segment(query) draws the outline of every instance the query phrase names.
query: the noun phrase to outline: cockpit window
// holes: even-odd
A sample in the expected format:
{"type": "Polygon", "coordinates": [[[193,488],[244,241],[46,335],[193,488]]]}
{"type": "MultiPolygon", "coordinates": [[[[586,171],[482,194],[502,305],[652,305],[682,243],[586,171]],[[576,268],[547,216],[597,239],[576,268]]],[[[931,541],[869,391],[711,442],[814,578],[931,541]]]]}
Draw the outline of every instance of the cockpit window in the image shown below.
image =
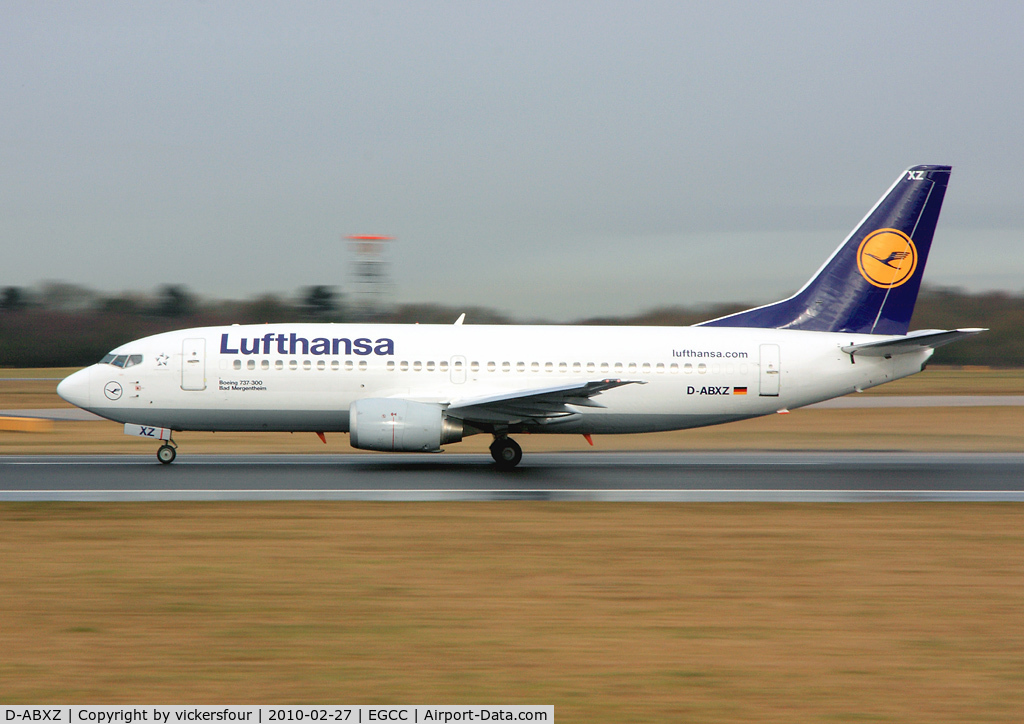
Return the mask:
{"type": "Polygon", "coordinates": [[[110,364],[117,367],[126,368],[141,364],[143,360],[143,355],[120,355],[108,354],[100,360],[100,364],[110,364]]]}

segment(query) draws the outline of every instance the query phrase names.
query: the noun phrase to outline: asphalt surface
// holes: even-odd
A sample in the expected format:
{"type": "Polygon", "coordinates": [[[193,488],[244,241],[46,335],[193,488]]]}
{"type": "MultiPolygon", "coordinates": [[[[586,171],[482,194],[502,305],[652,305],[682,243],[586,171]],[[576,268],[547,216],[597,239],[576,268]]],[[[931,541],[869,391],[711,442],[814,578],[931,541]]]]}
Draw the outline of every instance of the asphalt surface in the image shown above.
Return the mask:
{"type": "Polygon", "coordinates": [[[0,456],[0,501],[319,500],[397,500],[726,501],[825,502],[890,501],[1024,501],[1024,454],[827,453],[592,453],[528,454],[519,468],[507,473],[495,470],[488,456],[467,454],[351,455],[180,455],[175,463],[164,467],[152,456],[0,456]]]}

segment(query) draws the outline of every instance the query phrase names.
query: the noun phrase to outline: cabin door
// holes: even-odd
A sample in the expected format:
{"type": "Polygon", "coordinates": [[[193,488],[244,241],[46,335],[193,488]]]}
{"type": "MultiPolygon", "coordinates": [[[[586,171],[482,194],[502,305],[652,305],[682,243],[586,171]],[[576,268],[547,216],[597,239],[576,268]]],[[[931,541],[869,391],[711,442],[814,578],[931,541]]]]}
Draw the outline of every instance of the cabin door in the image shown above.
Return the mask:
{"type": "Polygon", "coordinates": [[[189,391],[201,391],[206,389],[205,366],[205,339],[200,338],[184,339],[182,348],[181,389],[189,391]]]}
{"type": "Polygon", "coordinates": [[[760,396],[778,396],[780,392],[780,349],[778,344],[761,344],[760,349],[760,396]]]}

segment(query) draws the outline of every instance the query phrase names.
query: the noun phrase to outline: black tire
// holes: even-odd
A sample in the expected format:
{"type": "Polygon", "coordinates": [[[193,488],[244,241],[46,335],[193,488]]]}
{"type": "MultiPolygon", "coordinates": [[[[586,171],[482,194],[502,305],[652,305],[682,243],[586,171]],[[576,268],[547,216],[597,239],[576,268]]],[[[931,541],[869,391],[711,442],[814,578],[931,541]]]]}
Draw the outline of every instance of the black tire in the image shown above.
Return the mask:
{"type": "Polygon", "coordinates": [[[490,447],[491,455],[495,461],[497,469],[506,470],[510,470],[514,468],[521,462],[523,455],[521,447],[513,440],[509,438],[498,438],[490,447]]]}
{"type": "Polygon", "coordinates": [[[176,452],[174,448],[168,445],[162,445],[157,452],[157,458],[161,463],[166,465],[172,463],[176,457],[176,452]]]}

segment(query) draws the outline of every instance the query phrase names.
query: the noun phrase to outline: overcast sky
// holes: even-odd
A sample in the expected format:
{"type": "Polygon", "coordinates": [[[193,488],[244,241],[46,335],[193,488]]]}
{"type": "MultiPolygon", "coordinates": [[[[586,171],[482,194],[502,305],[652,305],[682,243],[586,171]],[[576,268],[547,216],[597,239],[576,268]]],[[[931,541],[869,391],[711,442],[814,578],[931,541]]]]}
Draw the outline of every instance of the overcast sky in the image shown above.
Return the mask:
{"type": "Polygon", "coordinates": [[[1024,4],[1007,2],[511,2],[0,2],[0,286],[63,280],[106,291],[145,290],[176,282],[208,297],[239,298],[321,284],[350,288],[350,253],[343,235],[391,234],[396,300],[490,306],[520,317],[560,319],[726,301],[764,302],[790,294],[811,275],[904,168],[924,162],[955,166],[925,281],[934,285],[1024,292],[1024,4]]]}

